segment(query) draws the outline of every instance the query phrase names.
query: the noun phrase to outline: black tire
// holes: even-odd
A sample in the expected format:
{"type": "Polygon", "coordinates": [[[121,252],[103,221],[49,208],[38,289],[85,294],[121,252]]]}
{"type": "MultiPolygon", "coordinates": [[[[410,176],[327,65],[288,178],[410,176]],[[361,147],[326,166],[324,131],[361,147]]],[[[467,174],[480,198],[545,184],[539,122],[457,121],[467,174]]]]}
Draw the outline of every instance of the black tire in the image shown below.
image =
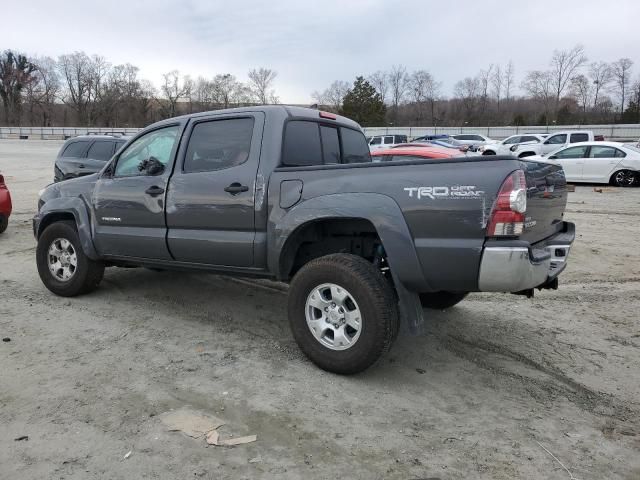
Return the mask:
{"type": "Polygon", "coordinates": [[[82,249],[80,240],[74,223],[70,221],[61,221],[50,224],[39,237],[36,252],[36,257],[38,272],[43,283],[50,291],[59,296],[70,297],[88,293],[96,289],[104,276],[104,263],[92,260],[85,255],[82,249]],[[66,281],[60,281],[50,272],[48,264],[49,248],[56,239],[64,239],[71,243],[77,258],[77,266],[71,278],[66,281]]]}
{"type": "Polygon", "coordinates": [[[388,351],[397,335],[399,327],[399,318],[397,301],[392,286],[371,263],[360,257],[350,254],[331,254],[311,261],[302,267],[294,277],[289,288],[288,313],[292,333],[300,348],[311,361],[324,370],[340,374],[352,374],[360,372],[371,366],[384,354],[388,351]],[[315,288],[326,283],[333,283],[342,287],[353,297],[360,310],[362,327],[358,338],[351,347],[345,350],[333,350],[322,344],[312,333],[307,323],[305,308],[308,297],[315,288]]]}
{"type": "Polygon", "coordinates": [[[459,293],[442,291],[443,292],[425,293],[419,294],[421,303],[424,308],[443,310],[451,307],[462,301],[468,294],[467,292],[463,292],[459,293]]]}
{"type": "Polygon", "coordinates": [[[0,215],[0,234],[4,232],[7,228],[8,226],[8,217],[4,216],[5,215],[0,215]]]}
{"type": "Polygon", "coordinates": [[[533,152],[524,152],[517,157],[519,158],[525,158],[530,156],[534,156],[536,154],[533,152]]]}
{"type": "Polygon", "coordinates": [[[611,177],[611,184],[615,186],[622,187],[631,187],[637,184],[639,179],[637,173],[629,170],[621,170],[614,173],[611,177]]]}
{"type": "Polygon", "coordinates": [[[496,155],[496,152],[489,150],[490,151],[485,151],[481,154],[484,155],[496,155]]]}

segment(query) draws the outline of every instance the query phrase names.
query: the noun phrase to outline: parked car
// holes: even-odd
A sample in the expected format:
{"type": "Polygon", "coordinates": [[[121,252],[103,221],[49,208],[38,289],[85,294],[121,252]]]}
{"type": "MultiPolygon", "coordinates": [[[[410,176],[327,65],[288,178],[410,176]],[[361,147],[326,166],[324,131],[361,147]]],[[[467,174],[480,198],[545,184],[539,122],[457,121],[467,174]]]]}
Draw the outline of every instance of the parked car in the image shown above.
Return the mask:
{"type": "MultiPolygon", "coordinates": [[[[431,140],[414,139],[411,143],[425,143],[431,145],[440,147],[453,149],[457,150],[461,152],[467,152],[470,147],[447,135],[448,136],[441,136],[437,137],[433,135],[431,140]]],[[[420,138],[426,138],[425,136],[420,138]]]]}
{"type": "Polygon", "coordinates": [[[130,137],[117,137],[109,135],[82,135],[70,139],[65,142],[61,148],[55,161],[54,170],[54,182],[65,180],[98,172],[104,167],[106,163],[121,146],[125,144],[130,137]]]}
{"type": "Polygon", "coordinates": [[[454,134],[449,136],[464,144],[474,146],[486,144],[494,143],[495,141],[488,137],[483,135],[477,134],[454,134]]]}
{"type": "Polygon", "coordinates": [[[534,155],[546,155],[564,146],[581,142],[590,142],[597,141],[592,131],[564,131],[551,134],[542,142],[532,142],[516,144],[513,150],[513,154],[521,158],[534,155]]]}
{"type": "Polygon", "coordinates": [[[519,144],[540,143],[545,140],[545,136],[538,134],[520,134],[516,135],[512,135],[501,141],[479,147],[478,150],[483,155],[512,155],[515,149],[515,145],[519,144]]]}
{"type": "Polygon", "coordinates": [[[0,173],[0,233],[2,233],[7,229],[8,225],[9,218],[11,214],[12,210],[12,205],[11,196],[7,186],[6,185],[4,176],[0,173]]]}
{"type": "Polygon", "coordinates": [[[346,118],[322,111],[282,105],[247,107],[170,118],[147,127],[128,142],[99,173],[53,184],[42,191],[33,223],[38,273],[45,286],[56,295],[71,297],[95,290],[108,266],[174,269],[271,278],[289,283],[288,314],[293,336],[304,353],[321,368],[338,373],[356,373],[369,367],[387,351],[398,334],[400,317],[415,334],[424,327],[422,306],[441,309],[456,305],[471,291],[532,293],[534,288],[556,288],[575,236],[573,224],[562,220],[567,200],[566,182],[558,162],[519,160],[512,157],[455,158],[373,163],[360,125],[346,118]]]}
{"type": "Polygon", "coordinates": [[[633,145],[614,142],[582,142],[556,150],[547,156],[550,160],[556,160],[562,165],[567,181],[574,182],[603,183],[609,183],[617,186],[626,187],[637,185],[640,181],[640,148],[633,145]]]}
{"type": "Polygon", "coordinates": [[[371,151],[382,148],[390,148],[398,144],[407,143],[407,135],[397,135],[378,135],[370,137],[368,144],[371,151]]]}
{"type": "Polygon", "coordinates": [[[416,146],[413,144],[405,144],[409,147],[397,146],[391,149],[382,150],[378,150],[372,153],[372,160],[374,163],[381,162],[405,160],[403,161],[425,159],[455,158],[461,154],[453,149],[428,145],[416,146]]]}

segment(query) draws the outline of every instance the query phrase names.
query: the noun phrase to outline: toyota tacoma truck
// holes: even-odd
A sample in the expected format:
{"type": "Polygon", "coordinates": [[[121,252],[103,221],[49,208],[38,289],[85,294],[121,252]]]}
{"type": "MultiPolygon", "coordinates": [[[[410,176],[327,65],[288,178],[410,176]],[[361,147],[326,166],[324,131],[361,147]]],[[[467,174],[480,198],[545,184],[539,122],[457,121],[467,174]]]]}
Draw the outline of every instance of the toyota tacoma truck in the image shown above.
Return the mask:
{"type": "Polygon", "coordinates": [[[309,359],[325,370],[345,374],[360,372],[372,365],[391,347],[403,320],[411,332],[419,333],[424,325],[424,307],[446,309],[458,303],[470,292],[509,292],[532,295],[534,289],[557,288],[559,275],[565,267],[574,235],[574,224],[562,220],[568,193],[562,168],[554,160],[527,160],[508,156],[417,159],[372,163],[366,139],[357,122],[330,113],[297,107],[263,106],[194,114],[165,120],[147,127],[124,145],[99,173],[50,185],[41,192],[33,227],[37,243],[36,256],[38,272],[46,288],[60,296],[77,296],[97,288],[107,267],[140,267],[199,271],[230,275],[264,277],[288,283],[288,316],[293,336],[309,359]]]}

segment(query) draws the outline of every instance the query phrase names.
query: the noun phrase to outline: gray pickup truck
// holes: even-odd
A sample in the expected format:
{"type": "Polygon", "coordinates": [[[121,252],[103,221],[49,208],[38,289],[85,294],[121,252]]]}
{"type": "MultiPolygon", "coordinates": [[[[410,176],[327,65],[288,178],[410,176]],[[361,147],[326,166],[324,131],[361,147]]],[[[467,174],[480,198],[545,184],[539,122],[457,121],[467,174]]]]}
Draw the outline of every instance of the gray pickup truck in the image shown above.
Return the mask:
{"type": "Polygon", "coordinates": [[[532,295],[535,288],[556,288],[575,235],[573,223],[562,221],[568,193],[562,168],[554,160],[532,161],[501,156],[410,160],[372,163],[365,137],[356,122],[318,110],[280,106],[263,106],[202,113],[169,119],[149,126],[131,139],[97,174],[50,185],[41,192],[33,226],[37,244],[37,267],[44,285],[56,295],[73,296],[93,291],[100,283],[106,266],[188,270],[270,278],[289,283],[288,315],[293,335],[304,353],[321,368],[338,373],[354,373],[366,369],[387,351],[396,337],[401,318],[415,334],[423,328],[423,307],[445,309],[461,301],[470,291],[509,292],[532,295]]]}

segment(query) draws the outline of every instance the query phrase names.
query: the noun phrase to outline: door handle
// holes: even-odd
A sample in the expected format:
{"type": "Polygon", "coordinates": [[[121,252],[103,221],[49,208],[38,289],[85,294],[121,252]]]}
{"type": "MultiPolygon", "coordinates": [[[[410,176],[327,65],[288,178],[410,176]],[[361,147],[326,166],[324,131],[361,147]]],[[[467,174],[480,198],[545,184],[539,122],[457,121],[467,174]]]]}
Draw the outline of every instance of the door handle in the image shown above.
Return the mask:
{"type": "Polygon", "coordinates": [[[234,182],[224,189],[224,191],[233,194],[231,195],[235,195],[239,193],[248,191],[250,187],[241,184],[237,182],[234,182]]]}
{"type": "Polygon", "coordinates": [[[156,186],[151,186],[144,192],[147,194],[151,196],[157,196],[165,192],[164,188],[163,188],[156,186]]]}

